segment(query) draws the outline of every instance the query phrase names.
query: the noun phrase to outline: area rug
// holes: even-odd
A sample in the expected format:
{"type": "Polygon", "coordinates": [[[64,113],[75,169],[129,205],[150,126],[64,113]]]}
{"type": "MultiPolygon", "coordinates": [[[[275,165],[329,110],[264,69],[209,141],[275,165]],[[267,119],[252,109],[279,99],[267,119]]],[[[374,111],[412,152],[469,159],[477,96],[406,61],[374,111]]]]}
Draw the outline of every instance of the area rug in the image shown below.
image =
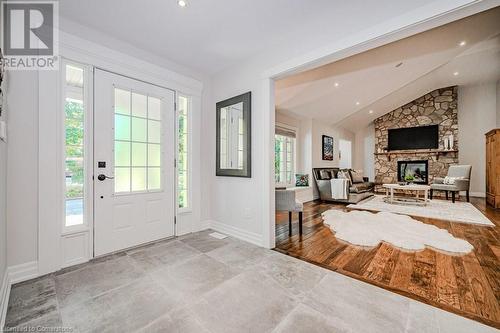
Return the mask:
{"type": "Polygon", "coordinates": [[[452,203],[451,201],[439,200],[434,199],[429,201],[426,206],[417,206],[397,204],[392,204],[384,202],[384,196],[377,195],[355,204],[348,205],[347,208],[368,210],[386,212],[390,212],[407,215],[431,218],[453,222],[457,222],[491,226],[495,225],[475,207],[471,203],[463,202],[458,202],[452,203]]]}
{"type": "Polygon", "coordinates": [[[335,237],[351,244],[368,247],[374,247],[383,242],[389,243],[396,247],[410,251],[419,251],[424,250],[426,246],[438,250],[459,254],[465,254],[471,252],[473,247],[470,243],[462,239],[456,238],[447,231],[436,226],[423,223],[408,216],[386,212],[374,213],[366,211],[355,211],[347,212],[331,209],[322,214],[324,224],[328,225],[335,234],[335,237]]]}

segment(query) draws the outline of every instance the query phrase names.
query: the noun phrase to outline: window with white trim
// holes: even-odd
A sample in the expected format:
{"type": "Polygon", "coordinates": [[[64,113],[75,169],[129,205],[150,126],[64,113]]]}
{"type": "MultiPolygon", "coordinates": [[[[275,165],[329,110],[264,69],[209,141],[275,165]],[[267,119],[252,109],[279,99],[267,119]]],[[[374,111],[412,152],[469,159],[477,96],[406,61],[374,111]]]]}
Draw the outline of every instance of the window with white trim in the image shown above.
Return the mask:
{"type": "Polygon", "coordinates": [[[294,130],[280,127],[276,127],[275,142],[275,183],[280,184],[290,185],[295,183],[296,151],[296,134],[294,130]]]}
{"type": "Polygon", "coordinates": [[[177,188],[178,202],[178,207],[181,209],[188,209],[190,204],[189,187],[190,182],[189,171],[189,143],[190,139],[189,128],[190,99],[186,96],[179,94],[177,103],[178,107],[178,160],[177,164],[178,180],[177,188]]]}

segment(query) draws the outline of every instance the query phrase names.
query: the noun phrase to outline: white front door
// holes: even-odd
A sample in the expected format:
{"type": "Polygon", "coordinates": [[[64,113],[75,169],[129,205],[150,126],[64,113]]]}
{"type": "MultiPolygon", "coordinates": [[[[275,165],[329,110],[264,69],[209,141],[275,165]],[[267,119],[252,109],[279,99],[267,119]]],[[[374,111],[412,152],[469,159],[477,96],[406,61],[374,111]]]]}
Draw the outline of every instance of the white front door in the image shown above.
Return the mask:
{"type": "Polygon", "coordinates": [[[170,90],[101,70],[96,69],[95,73],[94,96],[95,100],[94,131],[94,180],[95,184],[94,249],[95,257],[151,241],[174,235],[174,188],[174,150],[175,144],[174,133],[175,123],[174,92],[170,90]]]}

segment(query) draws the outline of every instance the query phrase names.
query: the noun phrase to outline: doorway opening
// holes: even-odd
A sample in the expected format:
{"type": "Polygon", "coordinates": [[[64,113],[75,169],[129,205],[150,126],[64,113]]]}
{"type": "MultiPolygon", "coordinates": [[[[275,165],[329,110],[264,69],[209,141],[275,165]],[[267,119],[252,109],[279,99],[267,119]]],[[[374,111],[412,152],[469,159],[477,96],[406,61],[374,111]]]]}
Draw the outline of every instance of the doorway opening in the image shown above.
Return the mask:
{"type": "Polygon", "coordinates": [[[340,139],[339,140],[339,167],[343,169],[351,169],[352,167],[352,142],[348,140],[340,139]]]}

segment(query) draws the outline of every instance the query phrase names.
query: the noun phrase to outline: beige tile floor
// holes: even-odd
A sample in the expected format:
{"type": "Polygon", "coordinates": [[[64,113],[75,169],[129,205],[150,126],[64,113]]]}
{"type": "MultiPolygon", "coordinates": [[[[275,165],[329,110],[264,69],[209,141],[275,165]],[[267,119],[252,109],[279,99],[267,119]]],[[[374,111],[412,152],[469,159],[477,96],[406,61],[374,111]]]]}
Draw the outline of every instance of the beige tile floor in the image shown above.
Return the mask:
{"type": "Polygon", "coordinates": [[[47,276],[13,286],[7,315],[6,328],[25,329],[29,327],[70,327],[69,332],[438,332],[495,332],[496,330],[478,323],[432,307],[276,252],[264,249],[230,238],[219,240],[209,236],[209,230],[161,242],[97,260],[47,276]]]}

